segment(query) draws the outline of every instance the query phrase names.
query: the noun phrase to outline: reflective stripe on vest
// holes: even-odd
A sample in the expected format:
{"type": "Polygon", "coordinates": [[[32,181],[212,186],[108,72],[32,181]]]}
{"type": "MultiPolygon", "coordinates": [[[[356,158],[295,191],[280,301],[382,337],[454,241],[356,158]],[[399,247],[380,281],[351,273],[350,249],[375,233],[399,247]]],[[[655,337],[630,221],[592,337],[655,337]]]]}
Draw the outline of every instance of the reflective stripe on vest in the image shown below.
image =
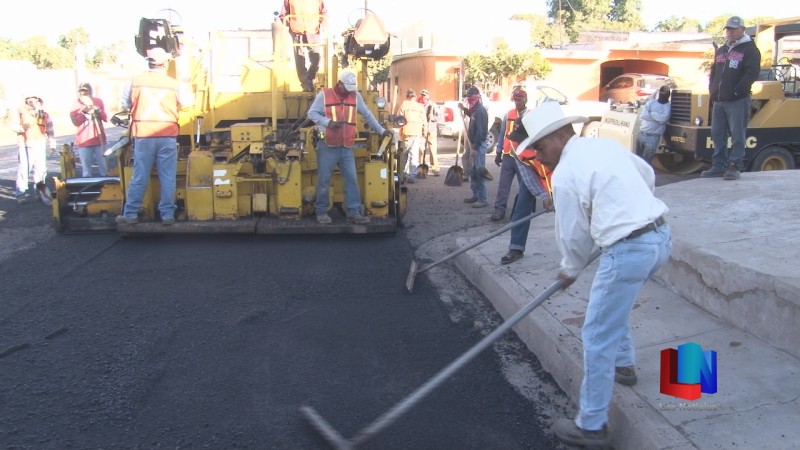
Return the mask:
{"type": "Polygon", "coordinates": [[[324,99],[325,103],[325,113],[326,117],[333,121],[343,122],[343,126],[336,129],[327,128],[325,132],[325,143],[330,147],[342,147],[353,148],[357,132],[355,115],[357,109],[355,92],[349,92],[345,97],[340,99],[333,88],[323,88],[324,99]]]}
{"type": "Polygon", "coordinates": [[[551,181],[552,171],[537,160],[528,159],[523,162],[531,166],[538,176],[542,185],[552,197],[552,186],[551,181]]]}
{"type": "MultiPolygon", "coordinates": [[[[513,141],[507,138],[514,130],[514,121],[519,117],[519,113],[516,108],[511,110],[507,113],[505,134],[504,138],[503,149],[503,154],[511,155],[512,149],[511,145],[513,141]]],[[[515,148],[518,142],[513,142],[515,148]]],[[[525,111],[523,109],[523,114],[525,111]]]]}
{"type": "Polygon", "coordinates": [[[139,75],[133,79],[131,91],[131,133],[133,137],[170,137],[177,136],[179,132],[178,119],[179,115],[178,106],[178,81],[161,72],[149,71],[139,75]]]}

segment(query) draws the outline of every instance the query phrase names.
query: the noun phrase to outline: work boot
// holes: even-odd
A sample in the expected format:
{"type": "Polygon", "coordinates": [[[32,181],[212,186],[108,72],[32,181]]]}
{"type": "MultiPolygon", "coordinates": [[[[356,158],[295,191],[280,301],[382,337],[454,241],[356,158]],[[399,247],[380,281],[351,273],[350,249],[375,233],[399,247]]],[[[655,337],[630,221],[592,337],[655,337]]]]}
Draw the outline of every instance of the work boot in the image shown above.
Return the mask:
{"type": "Polygon", "coordinates": [[[632,386],[636,384],[638,380],[636,375],[634,366],[628,366],[624,367],[615,367],[615,382],[627,386],[632,386]]]}
{"type": "Polygon", "coordinates": [[[607,447],[609,443],[608,431],[605,424],[601,430],[585,430],[578,427],[572,419],[560,419],[553,426],[552,431],[559,440],[567,444],[584,447],[607,447]]]}
{"type": "Polygon", "coordinates": [[[523,257],[524,252],[520,250],[513,249],[508,251],[508,253],[501,258],[501,264],[506,265],[511,263],[523,257]]]}
{"type": "Polygon", "coordinates": [[[116,216],[115,221],[118,224],[135,224],[139,222],[139,221],[138,217],[127,217],[123,215],[120,215],[116,216]]]}
{"type": "Polygon", "coordinates": [[[503,220],[504,216],[505,215],[497,211],[496,211],[490,216],[490,220],[495,221],[499,221],[503,220]]]}
{"type": "Polygon", "coordinates": [[[484,169],[483,174],[483,178],[489,181],[491,181],[493,180],[493,176],[492,175],[489,171],[488,169],[484,169]]]}
{"type": "Polygon", "coordinates": [[[475,203],[478,201],[477,197],[470,197],[464,199],[464,202],[470,204],[475,203]]]}
{"type": "Polygon", "coordinates": [[[726,170],[716,167],[712,167],[708,170],[704,171],[701,172],[700,177],[702,178],[706,178],[721,177],[725,174],[726,170]]]}
{"type": "Polygon", "coordinates": [[[170,226],[174,224],[175,224],[175,218],[173,217],[168,218],[162,219],[162,225],[165,226],[170,226]]]}
{"type": "Polygon", "coordinates": [[[363,225],[371,223],[369,217],[364,216],[360,214],[355,214],[347,217],[348,222],[352,222],[353,223],[363,225]]]}
{"type": "Polygon", "coordinates": [[[483,208],[488,206],[488,203],[480,201],[478,201],[472,204],[473,209],[474,208],[483,208]]]}
{"type": "Polygon", "coordinates": [[[324,214],[317,214],[316,219],[317,223],[325,225],[326,224],[330,224],[332,223],[332,219],[330,217],[327,213],[322,213],[324,214]]]}
{"type": "Polygon", "coordinates": [[[740,175],[740,173],[736,166],[736,163],[730,163],[728,169],[724,172],[723,177],[724,180],[734,180],[739,179],[740,175]]]}
{"type": "Polygon", "coordinates": [[[17,204],[19,205],[23,205],[27,204],[29,200],[28,198],[28,194],[26,193],[21,193],[23,194],[19,194],[16,196],[17,204]]]}

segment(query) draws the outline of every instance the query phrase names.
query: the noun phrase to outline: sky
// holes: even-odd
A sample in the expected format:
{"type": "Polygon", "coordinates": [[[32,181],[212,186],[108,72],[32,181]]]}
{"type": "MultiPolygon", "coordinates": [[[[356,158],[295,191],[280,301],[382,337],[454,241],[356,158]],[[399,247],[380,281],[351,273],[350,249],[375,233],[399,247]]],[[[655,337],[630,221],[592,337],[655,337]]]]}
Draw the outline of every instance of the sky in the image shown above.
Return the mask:
{"type": "MultiPolygon", "coordinates": [[[[44,35],[54,45],[58,36],[73,28],[82,27],[88,31],[92,42],[108,44],[121,40],[131,42],[138,31],[138,22],[141,17],[165,17],[158,12],[168,8],[180,13],[185,33],[201,35],[211,29],[251,29],[268,28],[274,17],[273,13],[280,10],[282,1],[225,0],[215,7],[202,5],[195,0],[139,0],[135,1],[83,0],[79,2],[68,2],[61,0],[46,0],[32,3],[23,2],[0,15],[0,37],[19,41],[35,35],[44,35]]],[[[473,22],[489,27],[515,13],[528,13],[545,14],[546,0],[491,0],[491,7],[484,10],[462,1],[430,0],[327,0],[330,17],[330,32],[344,31],[348,25],[362,16],[365,6],[379,16],[390,33],[399,31],[404,26],[422,18],[432,19],[443,18],[449,22],[462,21],[467,26],[473,22]]],[[[706,22],[720,15],[739,15],[746,19],[755,16],[787,17],[785,3],[777,1],[729,0],[722,2],[687,0],[642,0],[642,16],[649,29],[663,19],[688,13],[690,17],[706,22]]]]}

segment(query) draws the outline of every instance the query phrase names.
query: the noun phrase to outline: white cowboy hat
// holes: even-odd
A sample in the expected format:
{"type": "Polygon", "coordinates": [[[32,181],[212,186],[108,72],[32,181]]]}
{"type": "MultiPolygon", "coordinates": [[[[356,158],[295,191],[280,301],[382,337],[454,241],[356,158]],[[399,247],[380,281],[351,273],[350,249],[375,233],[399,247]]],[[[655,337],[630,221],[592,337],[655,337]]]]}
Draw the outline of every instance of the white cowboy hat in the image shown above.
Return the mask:
{"type": "Polygon", "coordinates": [[[521,153],[530,145],[568,124],[581,123],[587,123],[589,119],[582,116],[565,116],[560,104],[555,101],[550,101],[544,103],[523,115],[521,121],[528,135],[526,139],[520,143],[517,149],[517,154],[521,153]]]}

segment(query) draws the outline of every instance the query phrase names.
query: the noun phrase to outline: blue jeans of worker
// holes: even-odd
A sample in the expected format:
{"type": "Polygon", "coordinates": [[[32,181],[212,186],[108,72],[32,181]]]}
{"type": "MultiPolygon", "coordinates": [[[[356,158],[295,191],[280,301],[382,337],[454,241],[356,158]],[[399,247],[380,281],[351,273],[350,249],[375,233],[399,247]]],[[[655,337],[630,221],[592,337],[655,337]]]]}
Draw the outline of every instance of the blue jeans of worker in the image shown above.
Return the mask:
{"type": "Polygon", "coordinates": [[[711,135],[714,147],[712,158],[712,169],[725,170],[730,163],[735,163],[739,171],[743,170],[743,160],[745,152],[745,142],[751,102],[751,96],[747,96],[738,100],[725,102],[721,101],[714,102],[712,112],[711,135]],[[731,144],[730,152],[728,152],[728,139],[729,135],[731,144]]]}
{"type": "Polygon", "coordinates": [[[630,332],[630,315],[635,299],[646,280],[667,261],[671,248],[671,231],[667,223],[655,230],[631,239],[623,239],[603,250],[590,292],[589,301],[582,332],[584,352],[584,374],[580,395],[580,409],[575,423],[584,430],[600,430],[608,420],[608,407],[611,400],[614,387],[615,368],[635,365],[634,348],[630,332]]]}
{"type": "Polygon", "coordinates": [[[517,168],[512,155],[503,155],[500,170],[500,175],[498,183],[496,198],[494,204],[494,211],[504,216],[507,209],[507,205],[512,184],[517,172],[517,168]]]}
{"type": "Polygon", "coordinates": [[[469,171],[470,179],[470,187],[472,191],[473,197],[477,198],[479,202],[488,203],[488,194],[483,175],[484,174],[486,155],[488,147],[488,142],[484,141],[472,147],[478,151],[473,150],[471,156],[471,166],[469,171]]]}
{"type": "Polygon", "coordinates": [[[104,148],[100,145],[95,146],[79,147],[77,148],[82,170],[82,177],[92,177],[92,172],[93,160],[97,165],[100,178],[107,176],[108,170],[105,157],[104,156],[104,148]]]}
{"type": "Polygon", "coordinates": [[[140,209],[149,183],[153,165],[155,164],[160,186],[160,198],[158,209],[162,220],[174,218],[176,208],[175,201],[177,161],[177,146],[176,137],[146,137],[144,138],[135,138],[133,142],[133,157],[134,161],[133,174],[128,189],[123,214],[126,218],[133,218],[137,216],[140,209]]]}
{"type": "Polygon", "coordinates": [[[638,138],[637,144],[642,159],[648,163],[651,163],[660,142],[661,135],[652,133],[640,132],[638,138]]]}
{"type": "Polygon", "coordinates": [[[330,147],[320,140],[317,150],[318,177],[316,191],[315,211],[317,215],[327,214],[330,204],[329,189],[334,168],[338,165],[344,181],[345,201],[348,216],[361,214],[361,198],[358,184],[354,153],[353,149],[345,147],[330,147]]]}
{"type": "MultiPolygon", "coordinates": [[[[511,221],[516,221],[531,214],[536,200],[535,196],[527,188],[524,183],[519,183],[519,190],[514,208],[512,212],[511,221]]],[[[530,220],[512,227],[511,232],[509,250],[525,251],[530,225],[530,220]]]]}

